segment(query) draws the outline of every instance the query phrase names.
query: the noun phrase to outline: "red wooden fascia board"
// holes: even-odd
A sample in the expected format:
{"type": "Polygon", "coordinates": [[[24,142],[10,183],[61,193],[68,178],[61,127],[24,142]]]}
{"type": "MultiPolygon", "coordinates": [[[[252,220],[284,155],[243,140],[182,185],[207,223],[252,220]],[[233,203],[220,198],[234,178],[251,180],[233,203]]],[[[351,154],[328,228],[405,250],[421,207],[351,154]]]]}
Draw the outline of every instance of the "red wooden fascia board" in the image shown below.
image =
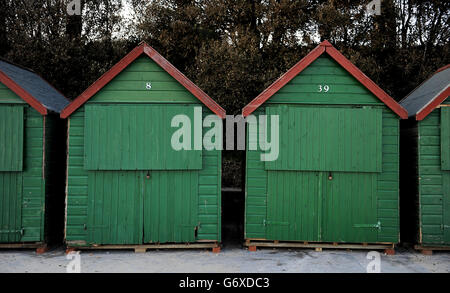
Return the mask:
{"type": "Polygon", "coordinates": [[[370,91],[383,102],[400,117],[403,119],[408,119],[408,114],[406,110],[384,91],[362,72],[342,54],[338,50],[333,47],[327,47],[326,51],[330,56],[350,73],[354,77],[366,87],[370,91]]]}
{"type": "Polygon", "coordinates": [[[447,69],[450,68],[450,64],[447,65],[442,67],[437,70],[433,75],[437,73],[447,69]]]}
{"type": "Polygon", "coordinates": [[[392,98],[380,88],[354,65],[326,40],[325,40],[293,67],[270,86],[246,106],[243,110],[243,116],[245,117],[249,115],[254,111],[297,75],[308,66],[322,54],[326,52],[337,62],[347,70],[352,75],[398,115],[403,119],[407,119],[408,117],[407,111],[392,98]]]}
{"type": "Polygon", "coordinates": [[[272,96],[302,71],[321,55],[325,52],[325,48],[328,45],[324,42],[318,46],[296,64],[259,95],[246,106],[244,107],[243,112],[243,116],[246,117],[252,113],[272,96]]]}
{"type": "Polygon", "coordinates": [[[61,118],[66,118],[69,116],[86,102],[106,85],[123,70],[143,53],[147,55],[179,82],[210,109],[221,118],[225,118],[225,110],[218,105],[218,104],[202,91],[155,50],[145,43],[142,43],[134,49],[95,82],[61,112],[61,118]]]}
{"type": "Polygon", "coordinates": [[[107,84],[123,70],[132,62],[143,53],[143,43],[134,49],[108,71],[105,73],[78,97],[69,104],[66,108],[61,111],[60,118],[66,118],[74,112],[105,86],[107,84]]]}
{"type": "Polygon", "coordinates": [[[223,119],[225,118],[226,114],[225,110],[221,107],[211,98],[190,80],[166,59],[150,46],[145,44],[144,47],[144,53],[150,57],[154,61],[181,84],[196,97],[212,111],[218,116],[223,119]]]}
{"type": "Polygon", "coordinates": [[[416,114],[416,121],[420,121],[427,117],[431,112],[443,102],[447,99],[446,98],[450,95],[450,88],[448,85],[447,88],[444,90],[435,98],[427,105],[416,114]]]}
{"type": "Polygon", "coordinates": [[[47,115],[48,111],[47,110],[43,105],[24,89],[15,82],[4,73],[5,72],[0,71],[0,81],[11,90],[19,96],[42,115],[47,115]]]}

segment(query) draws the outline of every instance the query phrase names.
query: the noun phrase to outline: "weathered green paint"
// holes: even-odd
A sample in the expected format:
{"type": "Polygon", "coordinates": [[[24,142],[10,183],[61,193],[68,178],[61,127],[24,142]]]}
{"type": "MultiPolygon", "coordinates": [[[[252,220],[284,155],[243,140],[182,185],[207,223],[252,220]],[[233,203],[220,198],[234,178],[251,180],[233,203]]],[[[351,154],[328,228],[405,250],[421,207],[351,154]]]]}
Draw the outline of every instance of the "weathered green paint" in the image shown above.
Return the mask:
{"type": "Polygon", "coordinates": [[[443,226],[442,224],[443,232],[443,242],[446,244],[450,244],[450,107],[442,107],[441,110],[441,162],[443,177],[443,226]]]}
{"type": "Polygon", "coordinates": [[[67,206],[66,217],[66,240],[71,246],[101,244],[183,243],[204,240],[221,241],[221,151],[184,151],[171,154],[170,140],[175,128],[169,127],[172,114],[185,114],[193,120],[194,107],[203,107],[203,117],[212,113],[196,98],[148,57],[144,56],[133,62],[83,106],[69,117],[67,206]],[[124,128],[124,121],[136,121],[136,128],[130,125],[128,133],[124,128]],[[102,128],[102,135],[96,136],[87,132],[102,128]],[[90,161],[85,165],[87,156],[94,159],[95,168],[90,161]],[[146,82],[151,82],[152,90],[146,90],[146,82]],[[132,157],[122,160],[124,155],[132,157]],[[93,152],[86,147],[95,148],[93,152]],[[155,152],[159,147],[162,152],[155,152]]]}
{"type": "MultiPolygon", "coordinates": [[[[193,124],[194,118],[193,106],[187,105],[164,105],[160,104],[120,105],[86,105],[86,124],[85,139],[86,143],[85,154],[85,168],[89,170],[175,170],[202,169],[202,150],[180,151],[174,150],[171,145],[171,136],[175,129],[171,127],[172,118],[181,114],[187,116],[193,124]]],[[[190,127],[191,138],[195,137],[193,127],[190,127]]]]}
{"type": "Polygon", "coordinates": [[[450,170],[450,110],[448,107],[444,107],[442,108],[441,109],[441,162],[442,170],[450,170]]]}
{"type": "Polygon", "coordinates": [[[418,157],[417,155],[418,177],[419,217],[419,229],[418,242],[422,245],[426,246],[445,245],[450,245],[449,231],[450,223],[450,170],[448,170],[448,140],[450,128],[449,127],[449,113],[448,106],[432,111],[424,120],[417,122],[418,131],[417,136],[418,157]]]}
{"type": "Polygon", "coordinates": [[[198,104],[198,100],[177,81],[158,65],[146,56],[142,56],[137,59],[131,64],[108,84],[91,99],[88,103],[183,103],[181,104],[189,103],[198,104]],[[146,85],[149,81],[152,86],[151,90],[146,90],[146,85]]]}
{"type": "Polygon", "coordinates": [[[343,108],[306,107],[292,105],[266,106],[267,115],[279,115],[280,135],[280,153],[277,160],[266,162],[266,170],[285,170],[314,171],[381,172],[381,149],[382,145],[381,138],[382,110],[378,109],[367,108],[363,109],[343,108]]]}
{"type": "Polygon", "coordinates": [[[322,227],[322,231],[320,241],[331,242],[377,242],[378,227],[377,208],[377,173],[359,173],[333,172],[330,174],[323,174],[322,211],[323,218],[322,227]]]}
{"type": "MultiPolygon", "coordinates": [[[[276,109],[286,109],[280,115],[280,155],[278,161],[271,163],[260,162],[260,150],[246,152],[246,195],[245,238],[294,241],[397,243],[399,238],[399,117],[329,57],[321,56],[254,112],[255,115],[270,114],[276,109]],[[328,85],[331,89],[326,93],[318,93],[319,85],[328,85]],[[305,134],[310,139],[303,140],[305,134]]],[[[255,142],[257,135],[248,135],[248,144],[255,142]]]]}
{"type": "Polygon", "coordinates": [[[26,104],[26,102],[2,83],[0,81],[0,104],[26,104]]]}
{"type": "Polygon", "coordinates": [[[332,104],[337,105],[341,104],[364,105],[385,105],[343,68],[332,59],[326,56],[321,56],[269,99],[266,104],[288,104],[295,103],[306,104],[325,105],[332,104]],[[326,93],[319,93],[319,85],[329,85],[330,91],[326,93]]]}
{"type": "Polygon", "coordinates": [[[111,171],[103,171],[101,172],[89,172],[88,179],[88,220],[86,229],[88,230],[88,243],[103,244],[141,244],[143,235],[143,175],[141,172],[111,171]]]}
{"type": "Polygon", "coordinates": [[[24,127],[23,106],[5,106],[5,105],[0,108],[0,172],[5,171],[21,171],[23,166],[23,139],[24,127]]]}
{"type": "Polygon", "coordinates": [[[0,172],[0,243],[20,242],[23,233],[22,222],[22,209],[21,205],[22,199],[22,178],[20,173],[16,172],[0,172]]]}
{"type": "Polygon", "coordinates": [[[21,119],[21,121],[1,121],[0,126],[9,125],[15,125],[18,132],[13,134],[18,138],[22,136],[13,147],[16,154],[21,153],[22,157],[16,157],[15,160],[20,160],[20,170],[16,171],[0,171],[0,243],[29,242],[44,242],[45,206],[45,181],[43,171],[44,118],[36,111],[29,106],[25,106],[20,103],[16,105],[12,104],[0,105],[0,112],[9,114],[1,117],[10,117],[10,114],[14,112],[13,108],[18,108],[15,119],[21,119]]]}
{"type": "Polygon", "coordinates": [[[267,230],[267,235],[265,238],[272,240],[287,240],[320,241],[319,213],[321,209],[320,199],[319,201],[321,177],[319,172],[272,171],[268,171],[268,178],[267,209],[267,219],[265,223],[267,230]]]}
{"type": "Polygon", "coordinates": [[[197,213],[199,204],[198,187],[199,176],[197,171],[156,171],[150,173],[150,178],[145,177],[144,182],[144,243],[189,242],[196,242],[196,230],[199,222],[197,213]]]}

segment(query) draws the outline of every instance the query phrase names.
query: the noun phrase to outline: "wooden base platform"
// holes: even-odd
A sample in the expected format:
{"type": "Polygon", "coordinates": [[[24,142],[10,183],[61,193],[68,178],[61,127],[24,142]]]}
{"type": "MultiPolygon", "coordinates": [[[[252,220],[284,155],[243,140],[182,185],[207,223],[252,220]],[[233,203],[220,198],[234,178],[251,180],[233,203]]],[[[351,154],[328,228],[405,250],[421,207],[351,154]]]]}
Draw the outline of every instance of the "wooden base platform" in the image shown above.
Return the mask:
{"type": "Polygon", "coordinates": [[[206,249],[211,248],[214,253],[220,253],[220,245],[215,242],[213,243],[199,243],[179,244],[175,243],[171,244],[156,244],[134,245],[104,245],[82,246],[72,246],[68,245],[67,248],[66,253],[68,253],[79,250],[123,250],[130,249],[135,251],[135,253],[144,253],[148,250],[163,249],[206,249]]]}
{"type": "Polygon", "coordinates": [[[427,255],[432,255],[433,253],[433,251],[450,251],[450,246],[430,246],[416,245],[415,244],[414,249],[421,251],[422,254],[427,255]]]}
{"type": "Polygon", "coordinates": [[[374,244],[364,243],[329,243],[307,242],[295,242],[273,241],[250,240],[246,240],[244,245],[248,247],[249,251],[256,251],[257,247],[264,248],[312,248],[318,251],[322,251],[322,249],[353,249],[376,250],[385,250],[385,253],[391,255],[395,253],[394,244],[390,243],[378,243],[374,244]]]}
{"type": "Polygon", "coordinates": [[[48,246],[44,243],[39,242],[37,243],[0,243],[0,249],[36,249],[36,253],[39,254],[40,254],[44,253],[48,251],[48,246]]]}

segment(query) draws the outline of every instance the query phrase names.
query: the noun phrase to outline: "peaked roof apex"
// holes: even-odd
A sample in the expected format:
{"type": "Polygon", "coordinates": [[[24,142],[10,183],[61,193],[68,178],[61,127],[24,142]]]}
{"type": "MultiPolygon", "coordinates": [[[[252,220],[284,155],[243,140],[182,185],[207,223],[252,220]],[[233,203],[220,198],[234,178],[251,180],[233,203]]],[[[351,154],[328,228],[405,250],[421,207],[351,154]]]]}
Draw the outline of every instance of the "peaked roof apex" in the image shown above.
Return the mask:
{"type": "Polygon", "coordinates": [[[391,97],[377,85],[335,48],[331,44],[328,40],[324,40],[308,54],[259,95],[246,106],[244,107],[243,112],[244,117],[248,116],[296,76],[300,73],[325,52],[346,70],[350,74],[362,84],[402,119],[408,119],[408,112],[391,97]]]}
{"type": "Polygon", "coordinates": [[[211,98],[161,55],[154,49],[144,41],[142,42],[104,74],[88,88],[61,112],[61,118],[66,118],[69,116],[91,98],[136,59],[144,53],[182,85],[212,111],[221,118],[225,118],[226,113],[224,109],[221,107],[211,98]]]}
{"type": "Polygon", "coordinates": [[[320,46],[327,47],[332,47],[332,44],[327,40],[325,40],[321,42],[320,45],[320,46]]]}

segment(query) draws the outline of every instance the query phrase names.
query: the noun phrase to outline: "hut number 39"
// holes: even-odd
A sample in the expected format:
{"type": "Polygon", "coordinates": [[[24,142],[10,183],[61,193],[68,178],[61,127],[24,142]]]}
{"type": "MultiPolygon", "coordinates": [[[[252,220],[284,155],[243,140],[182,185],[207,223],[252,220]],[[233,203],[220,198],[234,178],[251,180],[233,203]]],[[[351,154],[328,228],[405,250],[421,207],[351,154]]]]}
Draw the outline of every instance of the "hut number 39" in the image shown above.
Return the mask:
{"type": "Polygon", "coordinates": [[[318,92],[325,92],[325,93],[329,91],[330,89],[331,88],[327,85],[318,85],[318,92]]]}

